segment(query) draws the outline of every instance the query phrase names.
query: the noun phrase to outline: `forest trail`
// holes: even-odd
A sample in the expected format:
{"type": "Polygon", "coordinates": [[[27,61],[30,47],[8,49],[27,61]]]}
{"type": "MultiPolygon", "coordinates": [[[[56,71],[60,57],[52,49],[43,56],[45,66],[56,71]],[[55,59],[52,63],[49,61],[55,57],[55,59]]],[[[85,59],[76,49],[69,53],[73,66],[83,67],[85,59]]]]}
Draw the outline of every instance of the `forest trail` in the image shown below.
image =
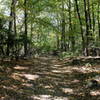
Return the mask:
{"type": "Polygon", "coordinates": [[[91,89],[90,88],[86,88],[87,80],[100,74],[100,65],[93,66],[87,63],[87,64],[81,66],[75,65],[77,66],[73,66],[68,64],[71,60],[70,58],[63,60],[61,60],[55,57],[38,57],[40,58],[35,58],[28,60],[20,60],[16,62],[14,61],[4,61],[2,65],[1,63],[0,70],[0,100],[100,100],[100,87],[91,89]]]}

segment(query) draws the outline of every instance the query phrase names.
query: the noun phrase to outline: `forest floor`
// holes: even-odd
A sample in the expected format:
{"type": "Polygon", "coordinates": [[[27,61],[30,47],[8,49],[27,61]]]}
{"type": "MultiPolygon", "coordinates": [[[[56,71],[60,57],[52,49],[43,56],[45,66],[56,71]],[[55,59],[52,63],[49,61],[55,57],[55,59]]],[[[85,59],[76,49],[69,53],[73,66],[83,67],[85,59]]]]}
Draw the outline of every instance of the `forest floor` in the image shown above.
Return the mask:
{"type": "Polygon", "coordinates": [[[96,75],[100,75],[100,59],[98,58],[93,59],[93,58],[69,58],[61,60],[56,57],[38,57],[40,58],[35,58],[27,60],[11,61],[7,60],[7,59],[1,62],[0,65],[0,100],[100,100],[100,87],[95,88],[91,88],[87,87],[87,81],[96,76],[96,75]]]}

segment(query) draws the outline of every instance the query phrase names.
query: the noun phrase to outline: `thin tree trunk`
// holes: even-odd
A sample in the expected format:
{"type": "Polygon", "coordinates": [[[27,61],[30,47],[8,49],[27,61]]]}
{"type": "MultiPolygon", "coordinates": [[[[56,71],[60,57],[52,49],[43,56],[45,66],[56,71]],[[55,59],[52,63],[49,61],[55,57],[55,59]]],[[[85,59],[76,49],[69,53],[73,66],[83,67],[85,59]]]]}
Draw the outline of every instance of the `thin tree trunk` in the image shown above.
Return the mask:
{"type": "MultiPolygon", "coordinates": [[[[56,47],[58,51],[60,48],[60,42],[59,35],[60,34],[56,33],[56,47]]],[[[59,19],[57,19],[58,29],[59,30],[60,30],[60,26],[59,28],[60,25],[59,24],[59,19]]],[[[58,15],[57,16],[58,18],[58,15]]]]}
{"type": "Polygon", "coordinates": [[[82,40],[82,45],[83,53],[85,48],[85,43],[83,30],[82,25],[83,27],[82,22],[82,20],[80,14],[79,8],[77,0],[75,0],[75,2],[77,13],[80,25],[81,34],[82,40]]]}
{"type": "Polygon", "coordinates": [[[56,34],[56,39],[57,43],[56,47],[58,51],[59,49],[59,42],[60,44],[59,38],[59,34],[56,34]]]}
{"type": "Polygon", "coordinates": [[[69,37],[71,41],[71,49],[74,53],[75,42],[74,35],[72,32],[73,29],[72,24],[72,20],[71,7],[71,0],[69,0],[69,28],[70,36],[69,37]]]}
{"type": "Polygon", "coordinates": [[[99,38],[99,42],[100,40],[100,0],[98,0],[98,26],[99,38]]]}
{"type": "Polygon", "coordinates": [[[93,34],[92,29],[93,31],[92,27],[93,28],[91,16],[91,10],[90,5],[91,7],[90,0],[87,0],[87,9],[88,11],[87,10],[88,14],[87,12],[88,16],[89,29],[89,40],[92,40],[88,42],[90,43],[93,42],[94,38],[93,40],[93,34]]]}
{"type": "Polygon", "coordinates": [[[88,52],[89,40],[89,23],[88,18],[87,5],[86,0],[84,0],[84,7],[85,17],[86,29],[86,37],[85,50],[85,55],[88,56],[89,55],[88,52]]]}
{"type": "Polygon", "coordinates": [[[61,42],[61,47],[62,51],[66,51],[66,43],[65,30],[65,20],[64,7],[64,2],[62,0],[62,29],[61,42]]]}
{"type": "Polygon", "coordinates": [[[30,28],[30,34],[31,32],[30,37],[30,41],[29,48],[32,49],[32,45],[33,33],[33,23],[31,21],[30,25],[31,23],[30,28]]]}
{"type": "Polygon", "coordinates": [[[14,0],[13,0],[14,3],[13,8],[14,13],[13,11],[14,23],[14,29],[15,37],[17,35],[16,26],[16,2],[18,1],[14,0]]]}
{"type": "MultiPolygon", "coordinates": [[[[10,43],[11,39],[10,41],[11,35],[12,30],[13,20],[10,20],[9,23],[9,29],[8,33],[7,46],[7,50],[6,55],[9,56],[10,50],[10,46],[11,44],[10,43]]],[[[10,17],[13,18],[13,7],[14,3],[13,0],[12,1],[10,11],[10,17]]]]}
{"type": "Polygon", "coordinates": [[[93,28],[93,34],[95,31],[95,20],[94,9],[94,5],[93,0],[92,1],[92,16],[93,28]]]}
{"type": "Polygon", "coordinates": [[[88,15],[89,25],[91,31],[92,27],[91,17],[90,4],[90,0],[87,0],[88,13],[87,13],[88,15]]]}
{"type": "Polygon", "coordinates": [[[15,40],[14,42],[15,48],[14,47],[15,50],[14,51],[17,51],[17,52],[15,52],[17,57],[18,55],[17,56],[18,53],[17,49],[18,49],[17,46],[16,38],[17,34],[16,25],[16,2],[18,1],[14,0],[13,0],[14,4],[13,2],[13,15],[14,27],[15,40]]]}
{"type": "Polygon", "coordinates": [[[25,33],[23,34],[25,34],[24,47],[24,53],[26,57],[27,53],[27,0],[24,0],[25,11],[24,12],[24,16],[25,22],[24,20],[25,28],[25,33]]]}

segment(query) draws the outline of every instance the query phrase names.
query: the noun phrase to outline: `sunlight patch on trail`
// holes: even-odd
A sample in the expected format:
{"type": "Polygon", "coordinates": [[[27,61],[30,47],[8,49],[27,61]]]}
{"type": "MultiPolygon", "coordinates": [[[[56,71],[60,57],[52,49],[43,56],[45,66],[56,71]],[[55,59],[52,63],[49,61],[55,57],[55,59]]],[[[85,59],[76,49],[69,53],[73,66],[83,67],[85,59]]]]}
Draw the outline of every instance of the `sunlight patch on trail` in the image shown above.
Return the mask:
{"type": "Polygon", "coordinates": [[[14,79],[17,80],[23,80],[24,81],[23,77],[24,77],[29,80],[35,80],[40,77],[39,76],[39,75],[26,74],[20,73],[14,73],[10,76],[14,79]]]}
{"type": "Polygon", "coordinates": [[[14,67],[14,69],[19,70],[27,70],[28,68],[29,67],[25,67],[17,65],[17,66],[14,67]]]}
{"type": "Polygon", "coordinates": [[[54,65],[55,67],[59,67],[63,65],[54,65]]]}
{"type": "Polygon", "coordinates": [[[72,71],[68,70],[52,70],[53,73],[72,73],[72,71]]]}
{"type": "Polygon", "coordinates": [[[24,86],[31,87],[33,86],[33,84],[23,83],[22,85],[24,86]]]}
{"type": "Polygon", "coordinates": [[[52,70],[52,72],[57,73],[61,73],[63,71],[57,70],[52,70]]]}
{"type": "Polygon", "coordinates": [[[39,100],[51,100],[51,96],[49,95],[40,95],[38,96],[31,96],[32,99],[39,100]]]}
{"type": "Polygon", "coordinates": [[[96,68],[88,67],[83,66],[83,67],[78,68],[80,67],[76,67],[72,68],[72,71],[75,71],[85,73],[98,72],[99,72],[96,68]]]}
{"type": "Polygon", "coordinates": [[[92,91],[91,90],[90,95],[95,96],[100,96],[100,91],[92,91]]]}
{"type": "Polygon", "coordinates": [[[40,77],[38,76],[40,75],[35,75],[27,74],[23,74],[23,76],[29,80],[35,80],[40,77]]]}
{"type": "MultiPolygon", "coordinates": [[[[17,90],[19,88],[17,86],[13,85],[11,86],[3,86],[4,89],[11,90],[17,90]]],[[[0,98],[0,100],[1,100],[1,99],[0,98]]]]}
{"type": "Polygon", "coordinates": [[[53,88],[52,84],[51,86],[48,85],[43,88],[49,89],[53,88]]]}
{"type": "Polygon", "coordinates": [[[52,70],[53,73],[72,73],[71,69],[66,69],[68,68],[65,69],[61,68],[57,68],[60,70],[52,70]]]}
{"type": "Polygon", "coordinates": [[[14,73],[10,76],[14,79],[17,80],[22,80],[23,81],[21,78],[22,75],[18,73],[14,73]]]}
{"type": "Polygon", "coordinates": [[[40,95],[36,96],[31,96],[32,99],[37,100],[70,100],[66,97],[60,97],[54,96],[54,97],[50,95],[40,95]]]}
{"type": "Polygon", "coordinates": [[[79,83],[81,81],[76,79],[75,79],[71,82],[74,83],[79,83]]]}
{"type": "Polygon", "coordinates": [[[73,94],[74,93],[73,89],[69,88],[62,88],[62,91],[65,93],[73,94]]]}
{"type": "Polygon", "coordinates": [[[42,65],[47,65],[47,63],[41,62],[42,65]]]}

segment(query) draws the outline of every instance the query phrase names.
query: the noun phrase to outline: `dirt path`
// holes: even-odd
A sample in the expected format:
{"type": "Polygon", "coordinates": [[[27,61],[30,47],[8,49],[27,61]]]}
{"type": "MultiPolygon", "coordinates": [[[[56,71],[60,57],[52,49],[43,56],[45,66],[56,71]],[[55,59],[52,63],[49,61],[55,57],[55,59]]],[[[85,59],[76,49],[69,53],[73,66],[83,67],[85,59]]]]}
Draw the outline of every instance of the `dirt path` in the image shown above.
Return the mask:
{"type": "Polygon", "coordinates": [[[5,62],[7,67],[0,71],[0,100],[100,100],[100,87],[93,89],[86,88],[87,80],[88,80],[93,77],[100,74],[100,66],[91,66],[87,64],[83,66],[68,66],[67,62],[69,62],[69,59],[65,60],[58,60],[57,58],[51,57],[39,57],[41,58],[36,58],[29,60],[21,60],[17,62],[14,62],[13,64],[5,62]],[[9,64],[9,68],[8,66],[9,64]]]}

